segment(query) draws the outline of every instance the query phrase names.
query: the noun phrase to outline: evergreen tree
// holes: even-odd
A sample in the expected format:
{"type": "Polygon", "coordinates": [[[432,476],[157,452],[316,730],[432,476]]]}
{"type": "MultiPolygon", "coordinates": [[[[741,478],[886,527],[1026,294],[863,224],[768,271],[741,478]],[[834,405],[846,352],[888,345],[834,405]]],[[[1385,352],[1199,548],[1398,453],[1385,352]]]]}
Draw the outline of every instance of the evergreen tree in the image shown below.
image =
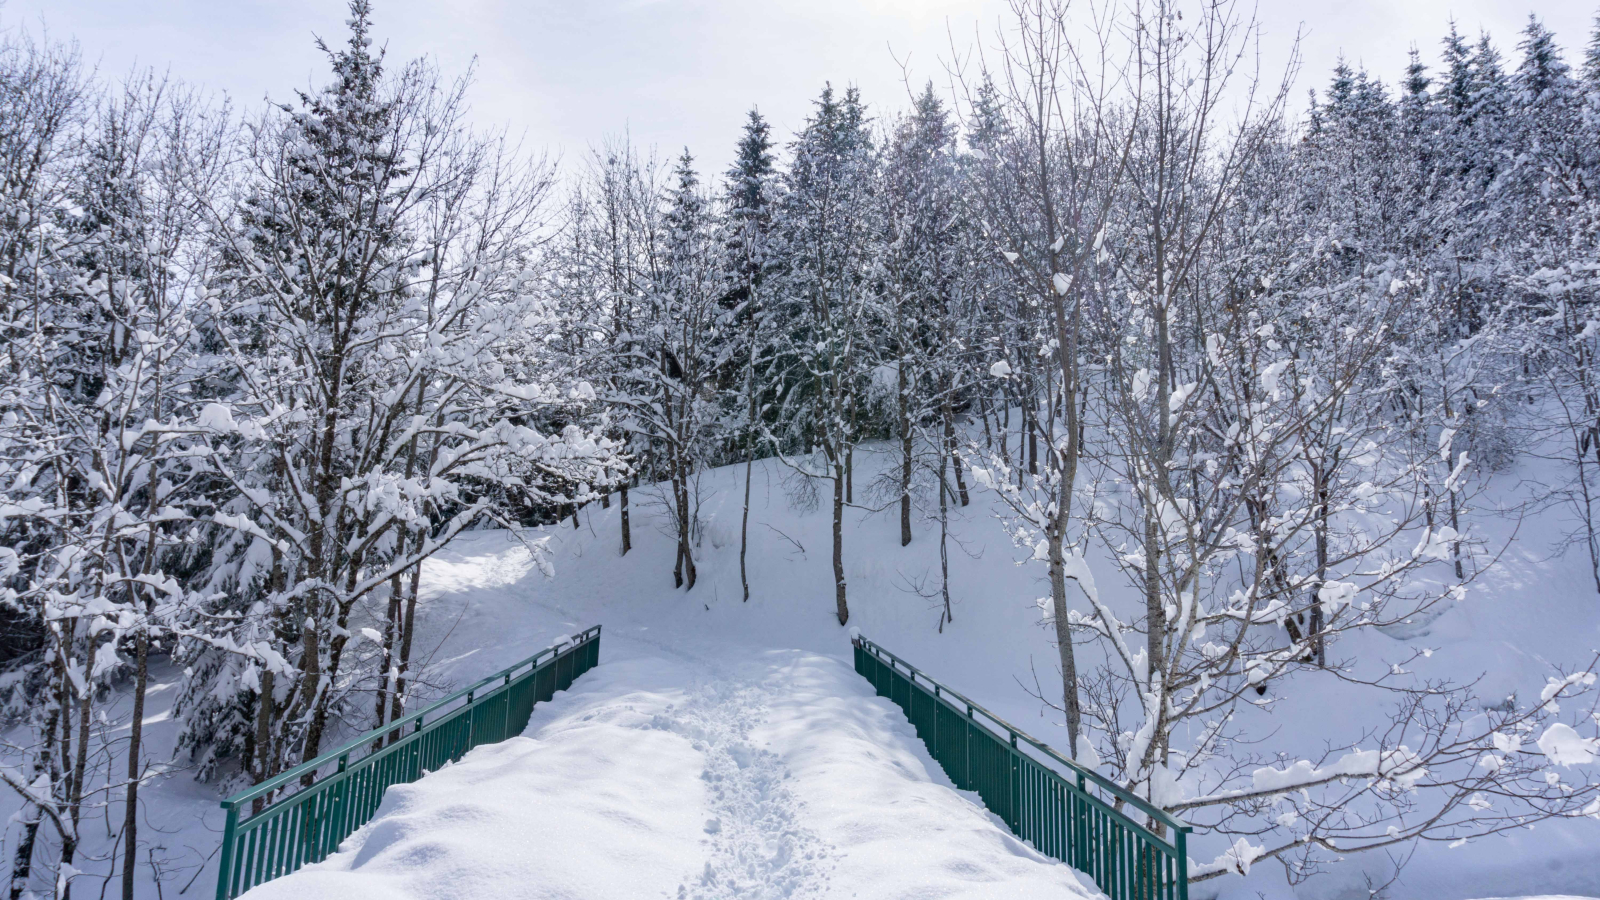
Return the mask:
{"type": "Polygon", "coordinates": [[[868,377],[873,363],[871,332],[877,321],[876,237],[882,233],[875,216],[876,151],[867,129],[867,117],[856,87],[837,97],[831,86],[825,87],[795,144],[778,226],[791,261],[785,272],[786,305],[776,326],[793,385],[784,392],[786,443],[806,452],[798,468],[804,478],[826,480],[832,488],[832,535],[836,614],[841,626],[848,621],[843,535],[845,508],[853,502],[853,457],[867,400],[868,377]]]}
{"type": "Polygon", "coordinates": [[[1443,40],[1443,69],[1445,76],[1442,88],[1438,96],[1450,118],[1464,123],[1468,121],[1472,100],[1471,55],[1465,38],[1460,33],[1452,19],[1449,33],[1443,40]]]}
{"type": "Polygon", "coordinates": [[[718,301],[725,295],[725,274],[714,238],[714,224],[689,151],[685,149],[673,171],[664,214],[663,261],[651,311],[651,333],[657,339],[658,369],[652,405],[638,409],[639,422],[649,423],[649,437],[662,443],[672,491],[677,548],[674,585],[693,588],[698,578],[693,556],[698,530],[698,499],[695,476],[708,459],[713,430],[717,425],[717,347],[723,323],[718,301]]]}
{"type": "Polygon", "coordinates": [[[214,210],[223,257],[211,323],[218,410],[209,415],[207,463],[227,488],[211,517],[205,595],[180,617],[188,679],[179,705],[182,744],[209,774],[223,756],[237,754],[258,781],[319,753],[332,721],[351,716],[358,691],[374,691],[377,725],[402,714],[416,679],[410,657],[420,565],[480,517],[495,516],[506,492],[540,504],[580,502],[619,468],[615,447],[549,410],[593,400],[592,388],[526,363],[524,353],[550,324],[522,272],[534,246],[533,217],[547,181],[538,170],[519,169],[461,130],[462,93],[440,89],[433,71],[418,63],[386,75],[382,54],[371,51],[369,2],[352,0],[349,38],[337,51],[322,45],[335,76],[331,85],[279,110],[248,149],[252,179],[240,210],[214,210]],[[363,618],[384,625],[378,646],[351,640],[363,618]]]}
{"type": "Polygon", "coordinates": [[[1580,90],[1582,98],[1581,124],[1584,130],[1580,145],[1582,149],[1587,184],[1592,195],[1600,190],[1600,141],[1595,140],[1600,134],[1600,16],[1597,16],[1585,52],[1580,74],[1580,90]]]}
{"type": "MultiPolygon", "coordinates": [[[[951,369],[946,358],[954,343],[948,329],[954,307],[954,283],[961,266],[956,254],[959,216],[955,164],[955,127],[929,84],[914,100],[912,110],[897,127],[885,154],[882,195],[886,230],[883,261],[888,319],[883,356],[894,372],[894,426],[899,455],[898,481],[892,492],[898,495],[901,546],[911,543],[912,484],[916,463],[916,435],[929,419],[950,420],[951,369]]],[[[942,434],[935,443],[942,459],[950,449],[942,434]]]]}
{"type": "Polygon", "coordinates": [[[743,600],[748,602],[750,591],[747,566],[749,523],[753,466],[765,410],[774,402],[765,379],[758,383],[758,368],[767,349],[767,332],[763,327],[767,311],[762,289],[778,263],[773,231],[777,172],[769,126],[754,107],[749,113],[737,146],[736,158],[727,175],[726,230],[732,289],[728,295],[730,327],[726,329],[734,345],[727,357],[732,382],[742,378],[743,452],[745,457],[744,490],[740,531],[740,572],[743,600]]]}

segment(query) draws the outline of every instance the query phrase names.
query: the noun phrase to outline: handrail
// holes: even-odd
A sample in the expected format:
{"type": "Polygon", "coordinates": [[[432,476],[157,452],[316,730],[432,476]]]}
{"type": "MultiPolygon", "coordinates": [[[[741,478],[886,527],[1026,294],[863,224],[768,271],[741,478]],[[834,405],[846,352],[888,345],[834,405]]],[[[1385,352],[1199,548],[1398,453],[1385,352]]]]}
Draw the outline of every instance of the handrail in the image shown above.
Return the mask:
{"type": "Polygon", "coordinates": [[[855,639],[859,645],[880,657],[905,668],[913,681],[919,676],[935,690],[935,695],[953,697],[968,707],[969,712],[980,712],[1014,738],[1020,739],[1045,754],[1051,759],[1092,781],[1099,787],[1143,813],[1175,830],[1181,831],[1186,834],[1192,832],[1192,826],[1151,804],[1092,769],[1063,756],[1047,745],[1024,732],[972,700],[927,676],[906,661],[867,638],[857,635],[855,639]]]}
{"type": "Polygon", "coordinates": [[[377,814],[388,786],[412,782],[460,758],[476,746],[504,740],[524,731],[535,705],[570,687],[574,680],[599,663],[599,625],[558,640],[555,645],[458,690],[412,714],[362,734],[339,747],[221,801],[225,816],[217,885],[217,900],[231,900],[255,886],[321,860],[337,850],[338,844],[377,814]],[[281,795],[276,794],[301,778],[298,790],[281,795]]]}
{"type": "Polygon", "coordinates": [[[250,801],[323,766],[378,738],[401,730],[414,723],[420,727],[425,716],[458,699],[472,695],[479,689],[495,681],[508,682],[512,672],[525,666],[536,667],[539,659],[558,652],[560,648],[568,644],[579,644],[602,631],[599,624],[575,635],[562,637],[554,644],[525,659],[503,669],[449,695],[416,712],[367,732],[339,747],[311,760],[300,764],[270,779],[223,800],[222,805],[226,808],[250,801]]]}

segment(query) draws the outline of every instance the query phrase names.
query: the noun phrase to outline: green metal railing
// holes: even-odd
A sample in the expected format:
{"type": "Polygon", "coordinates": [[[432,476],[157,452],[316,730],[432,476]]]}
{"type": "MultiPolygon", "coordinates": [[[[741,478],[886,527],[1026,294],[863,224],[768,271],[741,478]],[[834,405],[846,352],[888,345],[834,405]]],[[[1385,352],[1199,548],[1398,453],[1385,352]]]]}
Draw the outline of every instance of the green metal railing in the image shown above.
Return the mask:
{"type": "Polygon", "coordinates": [[[931,754],[958,789],[975,791],[1018,837],[1031,842],[1036,849],[1089,874],[1111,900],[1188,900],[1186,842],[1191,827],[1091,770],[1068,759],[963,696],[939,684],[868,639],[853,638],[856,671],[874,684],[877,693],[900,706],[931,754]],[[979,721],[980,715],[995,727],[979,721]]]}
{"type": "Polygon", "coordinates": [[[230,900],[257,885],[328,857],[347,836],[373,817],[388,786],[413,781],[458,759],[475,746],[504,740],[525,730],[535,703],[548,700],[598,663],[600,626],[596,626],[405,717],[360,736],[341,747],[222,801],[226,815],[217,890],[217,900],[230,900]],[[309,787],[299,783],[310,777],[309,787]]]}

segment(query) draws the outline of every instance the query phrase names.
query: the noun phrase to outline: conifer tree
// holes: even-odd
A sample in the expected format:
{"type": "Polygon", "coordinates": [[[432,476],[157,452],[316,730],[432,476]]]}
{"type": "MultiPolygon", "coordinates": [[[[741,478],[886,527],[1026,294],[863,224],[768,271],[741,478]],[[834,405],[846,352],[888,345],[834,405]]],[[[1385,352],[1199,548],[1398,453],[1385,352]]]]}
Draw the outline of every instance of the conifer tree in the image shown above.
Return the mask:
{"type": "Polygon", "coordinates": [[[768,311],[764,289],[777,264],[778,249],[774,244],[773,219],[776,201],[776,168],[769,126],[754,107],[749,113],[738,146],[735,160],[727,174],[726,231],[731,284],[727,302],[730,340],[737,342],[729,356],[730,382],[743,378],[743,417],[744,489],[740,529],[740,576],[744,602],[751,596],[747,567],[751,480],[762,418],[771,398],[757,382],[758,365],[766,352],[769,335],[763,327],[768,311]]]}
{"type": "Polygon", "coordinates": [[[501,515],[496,501],[506,491],[544,505],[581,503],[620,468],[615,447],[574,424],[575,414],[545,419],[545,410],[594,402],[592,387],[526,363],[523,353],[550,324],[523,269],[532,247],[534,218],[548,181],[541,171],[505,160],[495,146],[467,136],[461,126],[463,84],[443,91],[433,70],[415,62],[391,76],[372,47],[370,3],[353,0],[347,41],[327,54],[335,80],[264,121],[247,151],[252,180],[241,209],[213,208],[225,268],[211,287],[208,341],[217,348],[206,461],[227,491],[210,517],[211,566],[205,598],[181,618],[182,654],[192,672],[179,705],[183,744],[209,773],[224,754],[241,754],[257,780],[318,754],[334,718],[348,712],[357,689],[374,687],[394,700],[375,704],[380,722],[404,709],[416,674],[408,670],[420,564],[481,517],[501,515]],[[357,638],[356,620],[386,618],[372,607],[410,582],[405,603],[388,603],[390,638],[381,654],[357,638]],[[398,643],[399,659],[385,672],[372,669],[398,643]],[[549,421],[554,434],[531,427],[549,421]]]}
{"type": "Polygon", "coordinates": [[[877,157],[858,90],[851,86],[840,98],[829,85],[815,103],[815,110],[795,142],[778,221],[783,244],[791,259],[784,276],[785,308],[776,327],[781,330],[782,353],[793,383],[785,392],[784,420],[790,445],[805,451],[796,468],[802,478],[824,480],[831,486],[832,556],[836,616],[842,626],[849,618],[844,560],[844,514],[853,497],[853,452],[860,435],[872,357],[871,330],[877,320],[876,273],[876,237],[882,233],[876,222],[874,197],[877,157]]]}

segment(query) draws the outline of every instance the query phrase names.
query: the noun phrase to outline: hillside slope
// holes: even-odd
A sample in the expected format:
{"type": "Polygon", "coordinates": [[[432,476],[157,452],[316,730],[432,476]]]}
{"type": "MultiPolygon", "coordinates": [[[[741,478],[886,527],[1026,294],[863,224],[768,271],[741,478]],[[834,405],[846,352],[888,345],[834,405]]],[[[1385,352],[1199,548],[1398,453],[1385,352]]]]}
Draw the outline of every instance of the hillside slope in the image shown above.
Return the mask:
{"type": "MultiPolygon", "coordinates": [[[[798,649],[846,661],[849,639],[834,617],[828,509],[797,509],[786,493],[783,466],[771,461],[754,466],[749,557],[751,600],[741,603],[738,556],[743,467],[708,471],[700,481],[704,530],[698,550],[699,584],[690,592],[672,586],[673,545],[664,530],[660,503],[643,490],[633,492],[633,551],[619,557],[618,509],[586,508],[576,529],[569,521],[525,536],[543,543],[553,575],[541,574],[528,550],[503,532],[473,534],[427,568],[439,671],[453,683],[508,662],[525,647],[599,621],[607,628],[606,639],[627,638],[706,657],[769,648],[798,649]],[[505,618],[519,618],[532,640],[505,645],[505,618]]],[[[939,570],[937,523],[922,515],[911,546],[899,547],[896,511],[847,510],[845,559],[852,616],[849,624],[1048,742],[1066,742],[1059,718],[1036,698],[1060,691],[1054,651],[1036,600],[1047,592],[1044,568],[1007,538],[990,495],[977,491],[969,508],[953,510],[949,554],[954,622],[937,631],[939,570]]],[[[1600,608],[1581,559],[1554,555],[1561,523],[1548,515],[1517,520],[1488,514],[1489,504],[1514,501],[1515,477],[1503,477],[1481,500],[1476,532],[1499,559],[1462,602],[1402,632],[1364,635],[1341,649],[1374,660],[1409,657],[1416,648],[1433,652],[1413,667],[1420,675],[1478,681],[1481,697],[1536,694],[1555,664],[1586,663],[1600,645],[1600,608]]],[[[1408,860],[1390,891],[1397,896],[1446,900],[1547,891],[1600,894],[1600,866],[1593,865],[1600,821],[1539,824],[1536,829],[1453,848],[1428,844],[1408,860]]],[[[1369,697],[1314,675],[1294,684],[1292,701],[1262,716],[1261,726],[1286,753],[1313,753],[1323,741],[1372,716],[1369,697]]],[[[1197,888],[1196,897],[1336,898],[1390,881],[1397,857],[1369,853],[1293,890],[1277,865],[1258,866],[1247,879],[1232,875],[1197,888]]],[[[858,451],[858,500],[884,460],[858,451]]],[[[1107,562],[1099,574],[1101,592],[1114,599],[1130,597],[1107,562]]],[[[1220,843],[1201,837],[1191,843],[1191,856],[1204,862],[1224,850],[1220,843]]]]}
{"type": "MultiPolygon", "coordinates": [[[[650,489],[633,491],[633,551],[619,556],[618,508],[586,507],[579,519],[513,536],[500,530],[469,533],[424,567],[419,643],[433,692],[468,683],[591,624],[603,624],[601,666],[535,714],[524,737],[489,748],[386,799],[385,814],[322,871],[265,890],[315,881],[340,894],[433,897],[449,877],[476,885],[477,896],[785,896],[894,896],[922,883],[957,896],[1024,896],[999,884],[1076,891],[1077,877],[1016,843],[970,796],[954,792],[896,711],[849,670],[848,631],[834,619],[828,511],[791,505],[780,464],[754,466],[749,557],[751,599],[741,602],[738,558],[743,466],[712,470],[701,477],[700,583],[691,592],[672,588],[673,547],[650,489]],[[619,852],[629,854],[627,891],[605,878],[619,852]]],[[[919,517],[912,545],[900,547],[895,512],[847,511],[845,556],[853,627],[1047,742],[1066,743],[1059,718],[1033,695],[1059,691],[1054,649],[1035,601],[1046,592],[1043,566],[1010,544],[989,495],[977,491],[970,507],[952,511],[950,568],[954,621],[938,632],[938,523],[919,517]]],[[[1553,555],[1562,524],[1548,516],[1515,520],[1479,515],[1483,545],[1504,553],[1461,603],[1403,633],[1373,634],[1344,649],[1380,660],[1430,648],[1419,673],[1480,681],[1482,696],[1536,693],[1554,664],[1586,662],[1600,644],[1600,607],[1581,558],[1553,555]]],[[[1387,896],[1409,900],[1459,900],[1544,893],[1600,896],[1600,821],[1557,822],[1456,848],[1427,844],[1409,859],[1387,896]]],[[[165,763],[143,792],[163,884],[141,881],[139,898],[210,893],[222,820],[212,787],[192,781],[181,759],[165,763]]],[[[1272,864],[1197,886],[1192,896],[1240,900],[1363,898],[1394,875],[1394,858],[1368,853],[1292,890],[1272,864]]],[[[1373,714],[1334,682],[1307,678],[1263,723],[1277,748],[1305,753],[1330,733],[1373,714]]],[[[174,732],[169,708],[181,671],[157,667],[145,731],[156,761],[169,760],[174,732]]],[[[95,811],[77,884],[97,889],[115,836],[95,811]]],[[[858,500],[883,460],[858,450],[858,500]]],[[[1108,563],[1092,561],[1105,596],[1126,599],[1108,563]]],[[[1481,503],[1514,499],[1515,475],[1503,477],[1481,503]]],[[[1190,855],[1208,861],[1224,848],[1197,835],[1190,855]]],[[[0,819],[16,811],[15,797],[0,794],[0,819]]],[[[126,717],[116,702],[107,707],[113,724],[126,717]]],[[[114,799],[104,812],[109,823],[122,815],[114,799]]]]}

